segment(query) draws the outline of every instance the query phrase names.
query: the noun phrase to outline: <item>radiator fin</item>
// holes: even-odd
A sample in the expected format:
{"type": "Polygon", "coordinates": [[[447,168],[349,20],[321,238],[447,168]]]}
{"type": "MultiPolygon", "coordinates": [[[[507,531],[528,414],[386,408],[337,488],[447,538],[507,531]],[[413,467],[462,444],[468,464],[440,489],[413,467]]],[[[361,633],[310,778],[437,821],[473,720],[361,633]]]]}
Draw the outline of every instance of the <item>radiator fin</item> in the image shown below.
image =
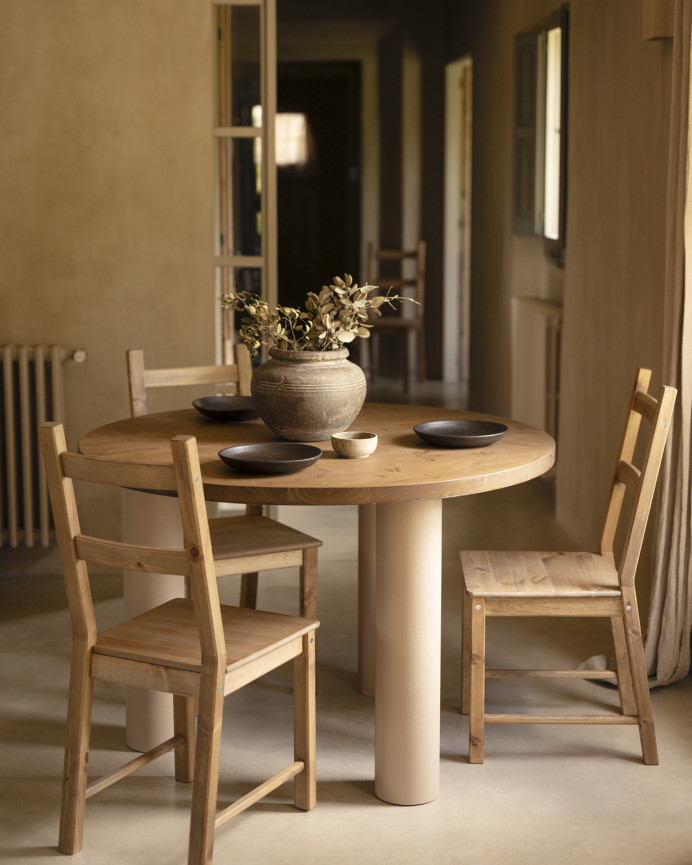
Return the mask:
{"type": "Polygon", "coordinates": [[[0,448],[3,456],[0,462],[0,545],[34,547],[38,541],[42,547],[49,546],[51,539],[51,517],[44,469],[38,447],[37,426],[46,420],[64,421],[64,403],[63,362],[71,355],[60,346],[8,346],[0,348],[2,368],[0,403],[0,448]]]}

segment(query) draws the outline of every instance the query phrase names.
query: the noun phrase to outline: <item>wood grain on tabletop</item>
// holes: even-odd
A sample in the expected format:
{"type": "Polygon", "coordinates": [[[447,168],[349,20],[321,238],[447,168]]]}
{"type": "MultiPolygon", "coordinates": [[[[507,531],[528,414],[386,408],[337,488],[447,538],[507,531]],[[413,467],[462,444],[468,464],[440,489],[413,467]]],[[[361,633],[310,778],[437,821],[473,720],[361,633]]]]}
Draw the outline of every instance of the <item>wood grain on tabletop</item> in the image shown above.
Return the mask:
{"type": "Polygon", "coordinates": [[[223,464],[217,452],[227,446],[277,441],[274,435],[261,420],[227,423],[209,420],[190,408],[117,421],[87,433],[78,443],[81,453],[107,459],[163,464],[171,461],[169,440],[179,434],[191,434],[197,438],[207,500],[218,501],[287,504],[366,504],[450,497],[496,489],[529,480],[546,472],[554,463],[555,445],[548,433],[509,419],[492,417],[507,424],[510,430],[501,441],[482,448],[446,448],[426,444],[412,431],[415,424],[433,420],[490,417],[473,413],[432,407],[366,403],[350,429],[376,432],[379,446],[370,457],[360,460],[341,459],[333,452],[329,441],[309,443],[322,448],[322,457],[311,467],[285,475],[244,474],[223,464]]]}

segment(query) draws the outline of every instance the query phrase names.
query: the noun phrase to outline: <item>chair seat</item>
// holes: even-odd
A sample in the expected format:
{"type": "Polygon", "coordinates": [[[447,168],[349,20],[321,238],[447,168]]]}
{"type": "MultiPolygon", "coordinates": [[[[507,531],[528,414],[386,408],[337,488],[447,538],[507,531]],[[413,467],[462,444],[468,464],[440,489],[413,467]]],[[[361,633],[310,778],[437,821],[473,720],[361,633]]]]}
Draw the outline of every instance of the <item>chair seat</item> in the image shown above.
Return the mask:
{"type": "Polygon", "coordinates": [[[229,557],[236,558],[261,554],[289,552],[298,549],[316,548],[322,545],[322,541],[267,517],[261,516],[247,516],[243,515],[213,519],[209,521],[211,540],[215,561],[229,557]]]}
{"type": "Polygon", "coordinates": [[[462,551],[460,555],[466,590],[473,597],[619,597],[621,593],[618,582],[618,574],[612,554],[603,555],[583,552],[495,551],[462,551]]]}
{"type": "MultiPolygon", "coordinates": [[[[100,633],[93,649],[94,653],[195,672],[201,670],[201,651],[192,600],[177,598],[100,633]]],[[[220,604],[226,643],[226,673],[240,667],[310,631],[318,625],[317,621],[282,614],[252,610],[220,604]]]]}

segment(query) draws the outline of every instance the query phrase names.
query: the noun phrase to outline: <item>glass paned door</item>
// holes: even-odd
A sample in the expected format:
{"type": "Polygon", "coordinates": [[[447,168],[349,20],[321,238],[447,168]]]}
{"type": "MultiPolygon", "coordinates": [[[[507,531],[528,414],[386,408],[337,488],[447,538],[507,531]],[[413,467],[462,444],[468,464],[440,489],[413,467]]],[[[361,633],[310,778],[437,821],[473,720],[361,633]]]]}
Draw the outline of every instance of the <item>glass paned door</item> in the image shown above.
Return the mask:
{"type": "MultiPolygon", "coordinates": [[[[276,0],[232,0],[226,3],[214,5],[217,33],[217,112],[214,129],[217,181],[215,261],[218,294],[234,290],[251,290],[260,294],[271,306],[277,303],[277,242],[275,132],[276,97],[276,0]]],[[[220,310],[221,360],[230,360],[236,327],[232,311],[220,310]]]]}

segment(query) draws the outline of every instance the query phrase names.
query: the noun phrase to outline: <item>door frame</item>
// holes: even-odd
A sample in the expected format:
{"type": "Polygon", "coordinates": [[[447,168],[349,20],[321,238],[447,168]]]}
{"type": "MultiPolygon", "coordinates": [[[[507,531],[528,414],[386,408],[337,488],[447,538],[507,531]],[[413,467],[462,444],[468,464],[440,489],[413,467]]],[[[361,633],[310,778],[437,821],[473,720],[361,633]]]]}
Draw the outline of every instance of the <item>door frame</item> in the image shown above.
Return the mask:
{"type": "Polygon", "coordinates": [[[470,336],[471,250],[472,91],[473,87],[473,64],[470,56],[465,56],[445,65],[444,242],[443,283],[444,322],[443,327],[443,381],[467,380],[469,375],[470,336]]]}

